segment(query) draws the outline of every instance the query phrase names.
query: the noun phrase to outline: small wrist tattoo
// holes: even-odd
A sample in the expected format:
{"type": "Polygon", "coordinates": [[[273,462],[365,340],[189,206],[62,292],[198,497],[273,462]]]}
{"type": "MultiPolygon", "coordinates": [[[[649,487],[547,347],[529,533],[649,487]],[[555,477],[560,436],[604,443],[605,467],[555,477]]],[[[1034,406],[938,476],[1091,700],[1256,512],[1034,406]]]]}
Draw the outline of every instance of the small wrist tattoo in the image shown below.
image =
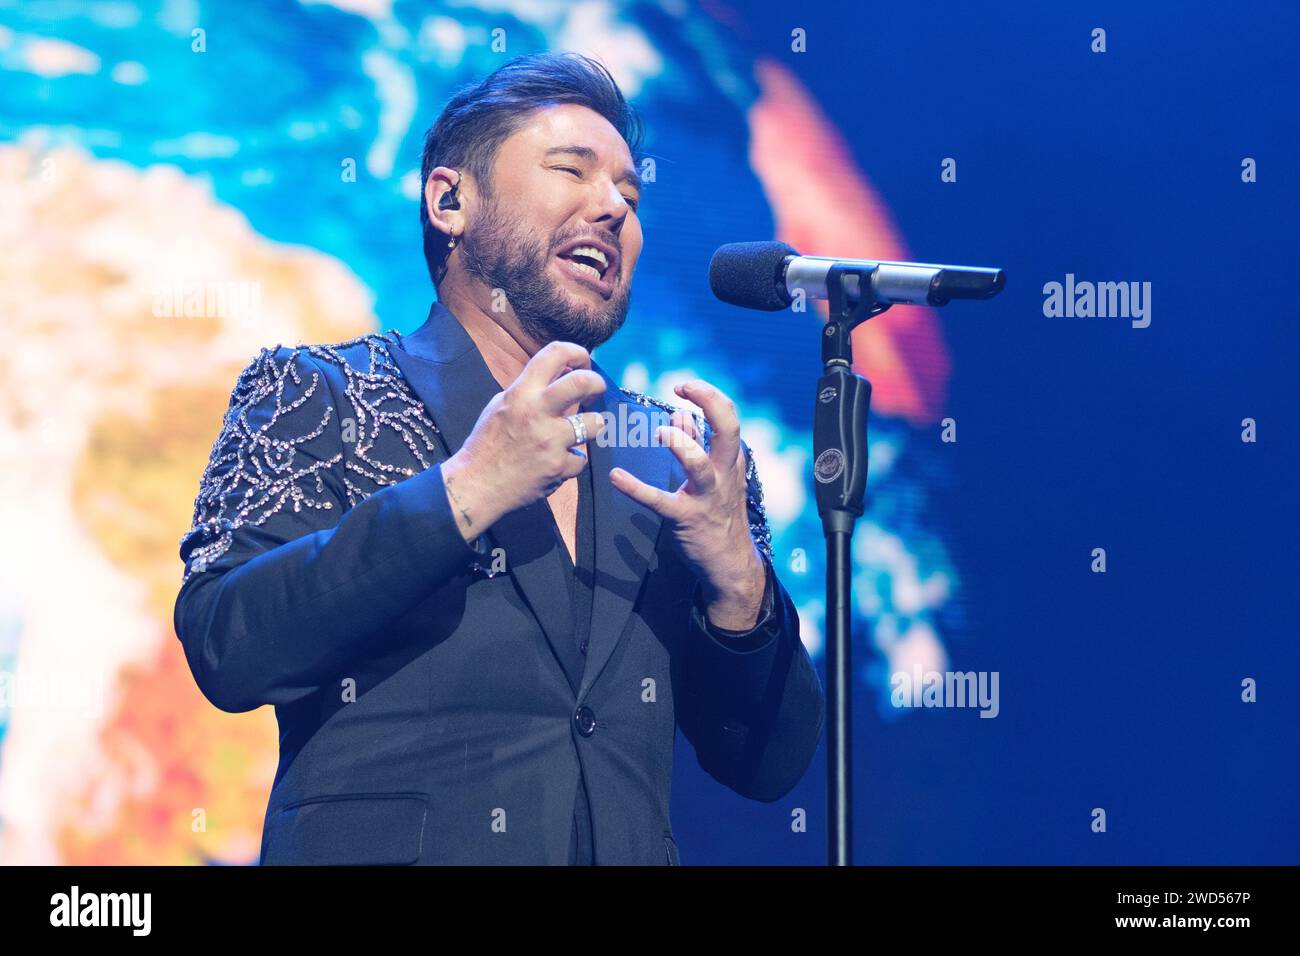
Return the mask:
{"type": "Polygon", "coordinates": [[[453,505],[460,513],[463,517],[467,525],[472,528],[474,523],[472,518],[466,509],[461,505],[456,496],[453,487],[454,479],[448,477],[444,482],[445,487],[453,505]]]}

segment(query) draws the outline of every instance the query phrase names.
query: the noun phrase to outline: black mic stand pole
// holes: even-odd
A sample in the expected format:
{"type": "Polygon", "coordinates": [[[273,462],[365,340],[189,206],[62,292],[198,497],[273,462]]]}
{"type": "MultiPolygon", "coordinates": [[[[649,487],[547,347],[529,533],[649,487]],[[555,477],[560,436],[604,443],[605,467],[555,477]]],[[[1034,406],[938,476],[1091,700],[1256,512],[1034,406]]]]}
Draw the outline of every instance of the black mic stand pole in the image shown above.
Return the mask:
{"type": "Polygon", "coordinates": [[[822,333],[823,376],[818,380],[814,419],[814,471],[816,499],[826,541],[827,570],[826,638],[828,686],[828,866],[852,865],[851,786],[851,638],[852,590],[851,544],[856,519],[862,515],[868,463],[867,426],[871,386],[865,378],[852,372],[851,332],[858,325],[890,307],[875,302],[871,282],[874,267],[864,268],[833,264],[826,277],[830,315],[822,333]],[[859,301],[848,306],[842,280],[849,275],[858,277],[859,301]]]}

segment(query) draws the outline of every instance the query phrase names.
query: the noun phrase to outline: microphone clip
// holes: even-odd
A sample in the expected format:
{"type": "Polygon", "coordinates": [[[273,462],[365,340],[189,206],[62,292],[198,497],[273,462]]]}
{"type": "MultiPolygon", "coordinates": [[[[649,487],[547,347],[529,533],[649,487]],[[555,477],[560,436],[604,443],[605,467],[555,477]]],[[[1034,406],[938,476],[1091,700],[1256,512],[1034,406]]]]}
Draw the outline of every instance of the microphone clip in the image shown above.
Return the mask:
{"type": "Polygon", "coordinates": [[[874,299],[871,280],[875,268],[861,268],[838,263],[830,267],[826,275],[827,297],[830,313],[822,341],[822,359],[825,366],[838,365],[852,369],[851,333],[858,325],[888,310],[893,303],[879,303],[874,299]],[[859,295],[856,302],[850,304],[843,285],[843,279],[849,275],[858,277],[859,295]]]}

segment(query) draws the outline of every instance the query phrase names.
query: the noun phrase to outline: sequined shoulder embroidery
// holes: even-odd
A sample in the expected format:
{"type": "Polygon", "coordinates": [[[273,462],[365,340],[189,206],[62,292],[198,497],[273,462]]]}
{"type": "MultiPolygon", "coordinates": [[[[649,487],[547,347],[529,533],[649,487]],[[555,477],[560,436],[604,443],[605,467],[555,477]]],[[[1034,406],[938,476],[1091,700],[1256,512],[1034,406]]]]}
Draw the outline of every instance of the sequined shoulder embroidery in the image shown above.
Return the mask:
{"type": "Polygon", "coordinates": [[[413,393],[391,355],[390,347],[396,344],[395,333],[373,334],[338,345],[306,347],[312,356],[337,366],[345,375],[344,403],[345,415],[340,421],[343,444],[352,448],[353,454],[345,463],[343,478],[350,508],[382,488],[430,467],[439,447],[435,439],[438,429],[426,414],[424,405],[413,393]],[[375,442],[386,431],[398,437],[409,452],[409,459],[400,462],[382,461],[376,453],[375,442]],[[357,351],[364,346],[365,356],[349,361],[348,355],[357,351]]]}
{"type": "Polygon", "coordinates": [[[382,487],[399,481],[432,464],[437,430],[406,383],[390,354],[394,333],[366,335],[343,343],[264,349],[240,375],[202,478],[190,530],[181,540],[181,557],[187,561],[186,579],[222,556],[231,546],[234,532],[242,526],[261,526],[286,507],[327,511],[351,507],[382,487]],[[301,453],[300,448],[330,429],[339,429],[341,450],[325,459],[301,453]],[[410,453],[398,461],[381,461],[375,450],[376,439],[386,430],[397,434],[410,453]],[[335,395],[317,362],[330,363],[342,371],[346,382],[341,396],[335,395]],[[345,493],[343,500],[326,488],[326,477],[345,493]]]}
{"type": "MultiPolygon", "coordinates": [[[[758,514],[758,522],[751,520],[750,527],[751,536],[760,550],[769,560],[773,560],[770,529],[766,515],[763,490],[751,450],[745,445],[747,467],[746,475],[747,485],[747,503],[751,516],[758,514]]],[[[638,392],[623,388],[623,393],[633,402],[648,407],[654,407],[670,413],[680,410],[666,402],[638,392]]],[[[705,451],[709,451],[712,429],[705,418],[700,412],[690,411],[697,431],[702,437],[701,444],[705,451]]]]}

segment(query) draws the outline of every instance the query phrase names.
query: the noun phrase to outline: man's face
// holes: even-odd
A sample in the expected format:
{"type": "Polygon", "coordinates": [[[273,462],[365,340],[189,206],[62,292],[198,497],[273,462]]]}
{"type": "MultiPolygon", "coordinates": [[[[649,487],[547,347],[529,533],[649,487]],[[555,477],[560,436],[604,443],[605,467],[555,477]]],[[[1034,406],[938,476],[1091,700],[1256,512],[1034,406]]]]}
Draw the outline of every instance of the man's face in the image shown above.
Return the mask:
{"type": "Polygon", "coordinates": [[[635,208],[640,199],[640,187],[626,143],[609,122],[587,107],[563,104],[535,109],[525,126],[502,143],[494,164],[490,196],[483,196],[460,246],[463,268],[490,288],[501,289],[523,330],[541,346],[555,340],[573,341],[590,350],[609,339],[622,326],[629,308],[632,276],[642,247],[642,231],[635,208]]]}

